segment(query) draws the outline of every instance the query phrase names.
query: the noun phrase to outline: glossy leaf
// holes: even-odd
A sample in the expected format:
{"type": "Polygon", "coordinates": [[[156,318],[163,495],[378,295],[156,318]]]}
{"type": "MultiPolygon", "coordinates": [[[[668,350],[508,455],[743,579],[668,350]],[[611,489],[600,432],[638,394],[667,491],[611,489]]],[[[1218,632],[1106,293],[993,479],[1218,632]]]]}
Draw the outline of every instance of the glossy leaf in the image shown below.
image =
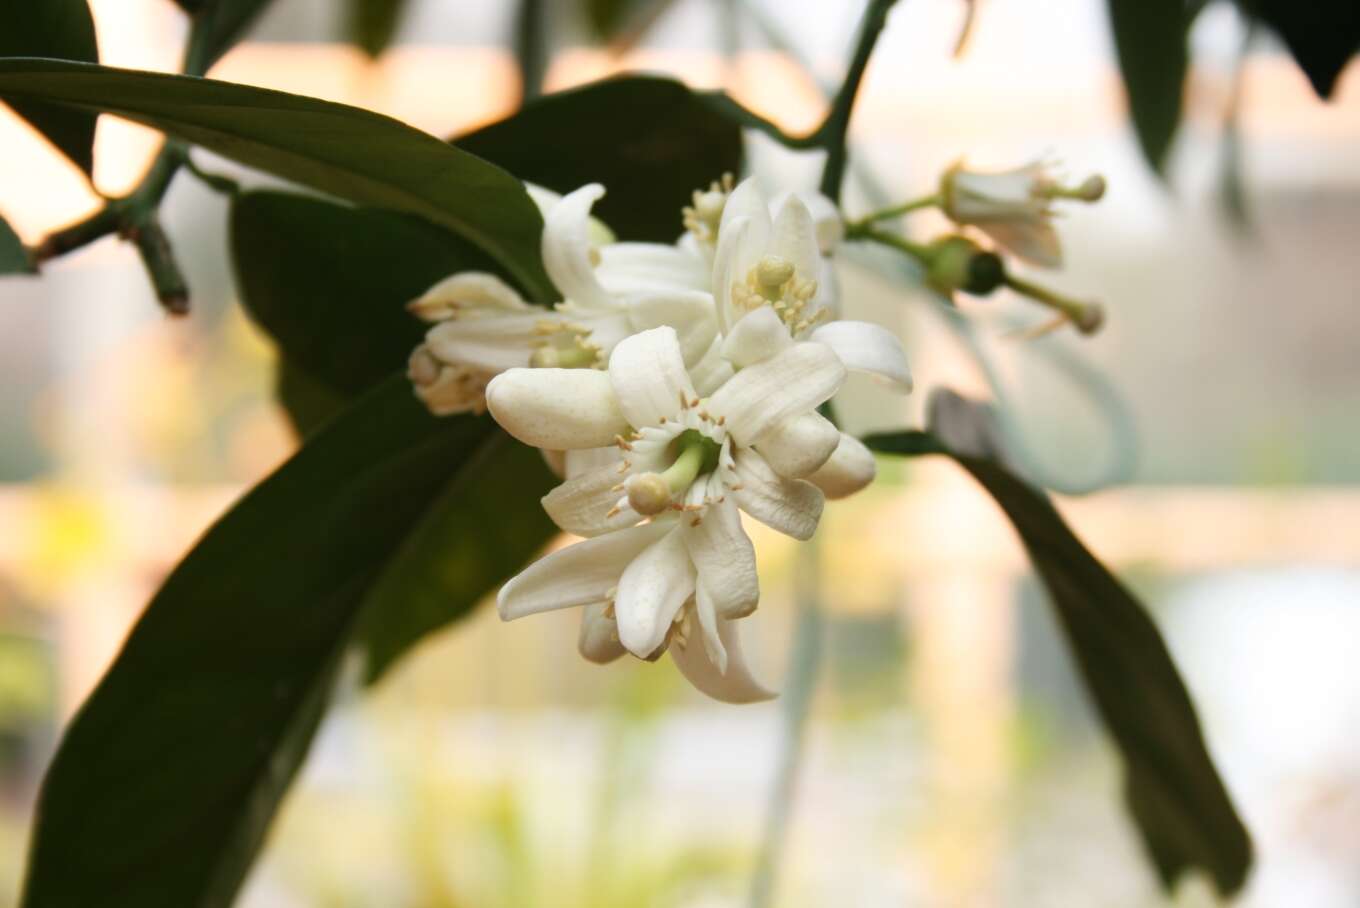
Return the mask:
{"type": "Polygon", "coordinates": [[[393,40],[406,6],[406,0],[349,0],[348,38],[371,58],[379,57],[393,40]]]}
{"type": "Polygon", "coordinates": [[[865,443],[879,452],[908,455],[949,454],[989,492],[1009,517],[1051,598],[1090,695],[1117,744],[1124,763],[1126,795],[1132,813],[1165,886],[1169,889],[1184,872],[1197,867],[1211,875],[1223,895],[1240,890],[1252,862],[1252,844],[1208,753],[1192,703],[1161,635],[1142,605],[1079,541],[1045,495],[995,463],[948,451],[935,437],[919,431],[869,437],[865,443]]]}
{"type": "Polygon", "coordinates": [[[1340,74],[1353,55],[1360,51],[1360,10],[1354,0],[1243,0],[1242,4],[1253,15],[1271,26],[1282,38],[1319,97],[1330,98],[1340,74]]]}
{"type": "MultiPolygon", "coordinates": [[[[7,0],[0,4],[0,57],[41,57],[91,62],[99,60],[94,25],[86,0],[7,0]]],[[[96,113],[56,106],[38,99],[6,99],[10,105],[89,177],[93,169],[93,145],[96,123],[96,113]]]]}
{"type": "Polygon", "coordinates": [[[703,98],[672,79],[625,76],[546,96],[529,104],[514,116],[454,140],[458,146],[509,170],[521,178],[564,193],[594,180],[606,184],[609,193],[597,205],[594,212],[624,239],[670,242],[682,233],[681,208],[689,203],[692,190],[705,187],[726,172],[739,172],[742,148],[739,125],[716,112],[703,98]]]}
{"type": "Polygon", "coordinates": [[[1188,63],[1187,34],[1189,19],[1185,0],[1106,0],[1120,68],[1127,94],[1131,117],[1141,151],[1151,168],[1163,174],[1168,153],[1180,120],[1184,87],[1188,63]]]}
{"type": "Polygon", "coordinates": [[[533,298],[549,299],[553,294],[539,257],[540,215],[518,180],[503,170],[392,119],[368,111],[316,99],[219,81],[45,60],[0,59],[0,99],[57,101],[79,109],[104,111],[147,125],[252,167],[358,203],[419,215],[474,243],[502,264],[533,298]]]}
{"type": "Polygon", "coordinates": [[[35,273],[36,269],[28,251],[19,237],[4,219],[0,217],[0,275],[20,273],[35,273]]]}

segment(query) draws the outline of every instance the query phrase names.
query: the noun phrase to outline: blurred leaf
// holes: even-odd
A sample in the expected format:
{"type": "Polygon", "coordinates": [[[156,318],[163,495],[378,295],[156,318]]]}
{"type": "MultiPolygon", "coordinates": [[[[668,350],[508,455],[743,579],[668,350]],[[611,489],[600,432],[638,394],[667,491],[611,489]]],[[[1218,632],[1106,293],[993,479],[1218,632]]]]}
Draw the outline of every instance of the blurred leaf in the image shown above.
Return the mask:
{"type": "Polygon", "coordinates": [[[1319,97],[1326,99],[1331,97],[1339,75],[1353,55],[1360,50],[1360,11],[1355,0],[1239,0],[1248,13],[1270,25],[1282,38],[1319,97]]]}
{"type": "Polygon", "coordinates": [[[395,35],[406,5],[406,0],[348,0],[348,38],[371,58],[378,58],[390,44],[395,35]]]}
{"type": "Polygon", "coordinates": [[[233,200],[230,222],[230,242],[238,288],[247,311],[281,347],[288,359],[331,388],[347,394],[359,393],[401,368],[428,328],[404,307],[441,278],[461,270],[497,270],[481,251],[446,231],[417,219],[382,211],[346,207],[321,199],[274,191],[242,193],[233,200]]]}
{"type": "Polygon", "coordinates": [[[865,443],[879,452],[911,455],[942,453],[953,457],[992,495],[1012,522],[1052,600],[1087,687],[1124,760],[1127,801],[1165,886],[1169,889],[1184,872],[1197,867],[1210,874],[1224,896],[1240,890],[1252,861],[1252,844],[1207,751],[1192,702],[1158,630],[1143,607],[1079,541],[1045,495],[995,463],[948,451],[937,438],[918,431],[868,437],[865,443]]]}
{"type": "MultiPolygon", "coordinates": [[[[430,506],[497,432],[488,418],[435,419],[415,400],[404,377],[396,376],[367,395],[240,501],[207,532],[156,593],[113,665],[70,725],[49,771],[39,800],[24,905],[225,906],[229,904],[303,755],[366,593],[430,506]]],[[[461,591],[473,601],[486,590],[480,587],[461,591]]],[[[526,489],[526,506],[538,504],[526,489]]]]}
{"type": "Polygon", "coordinates": [[[304,439],[311,435],[328,421],[343,411],[353,396],[339,391],[310,375],[305,369],[291,362],[280,353],[275,366],[275,393],[298,437],[304,439]]]}
{"type": "Polygon", "coordinates": [[[0,275],[19,273],[36,273],[37,270],[28,251],[19,237],[4,219],[0,217],[0,275]]]}
{"type": "MultiPolygon", "coordinates": [[[[97,63],[99,58],[93,21],[85,0],[6,0],[0,3],[0,57],[41,57],[97,63]]],[[[89,177],[93,168],[93,145],[96,122],[96,113],[51,105],[40,100],[6,99],[12,108],[41,133],[64,155],[89,177]]]]}
{"type": "Polygon", "coordinates": [[[637,43],[657,20],[672,4],[673,0],[583,0],[587,23],[597,38],[611,43],[611,51],[617,53],[626,51],[637,43]]]}
{"type": "Polygon", "coordinates": [[[1128,98],[1131,116],[1140,147],[1145,158],[1154,170],[1163,175],[1167,155],[1180,120],[1185,79],[1188,65],[1187,35],[1190,19],[1185,0],[1107,0],[1119,64],[1128,98]]]}
{"type": "Polygon", "coordinates": [[[728,172],[739,172],[742,149],[740,129],[679,82],[662,78],[633,76],[606,80],[534,100],[512,117],[454,140],[459,147],[495,163],[524,179],[563,193],[590,182],[604,182],[609,192],[593,211],[624,239],[671,242],[682,233],[681,208],[690,203],[691,193],[728,172]]]}
{"type": "Polygon", "coordinates": [[[545,0],[520,0],[516,10],[513,31],[513,46],[521,84],[521,104],[541,96],[550,52],[546,20],[545,0]]]}
{"type": "Polygon", "coordinates": [[[47,100],[110,113],[147,125],[250,166],[355,202],[419,215],[447,228],[482,248],[507,268],[532,297],[547,299],[554,295],[538,255],[542,218],[519,181],[500,169],[386,116],[321,100],[213,80],[41,60],[0,60],[0,97],[24,100],[47,100]]]}
{"type": "Polygon", "coordinates": [[[201,59],[196,61],[196,75],[205,72],[241,39],[272,0],[180,0],[176,0],[190,12],[202,17],[203,45],[201,59]]]}

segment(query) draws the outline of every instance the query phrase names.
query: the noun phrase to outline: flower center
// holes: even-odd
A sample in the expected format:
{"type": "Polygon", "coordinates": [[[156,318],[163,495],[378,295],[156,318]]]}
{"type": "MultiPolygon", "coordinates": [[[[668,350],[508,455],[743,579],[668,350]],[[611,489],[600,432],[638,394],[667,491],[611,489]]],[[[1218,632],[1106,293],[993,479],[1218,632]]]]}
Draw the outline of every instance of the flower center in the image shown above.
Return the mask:
{"type": "Polygon", "coordinates": [[[682,209],[682,221],[685,228],[701,243],[712,246],[716,241],[727,199],[733,189],[734,181],[733,174],[723,174],[722,180],[712,182],[707,190],[695,190],[692,195],[692,204],[682,209]]]}
{"type": "Polygon", "coordinates": [[[548,339],[537,344],[530,355],[529,366],[535,368],[592,368],[600,363],[602,351],[599,346],[588,340],[589,330],[579,325],[545,319],[536,326],[536,334],[545,335],[548,339]]]}
{"type": "Polygon", "coordinates": [[[699,476],[713,471],[718,464],[720,444],[695,429],[687,429],[675,438],[673,446],[677,453],[671,465],[662,472],[645,472],[632,475],[625,481],[624,490],[633,509],[645,516],[653,516],[671,507],[674,497],[688,490],[699,476]]]}
{"type": "Polygon", "coordinates": [[[762,257],[750,271],[744,283],[735,283],[732,288],[733,303],[740,309],[751,311],[768,304],[796,337],[817,324],[829,315],[824,307],[810,312],[811,304],[818,290],[818,281],[798,277],[794,265],[782,256],[769,254],[762,257]]]}

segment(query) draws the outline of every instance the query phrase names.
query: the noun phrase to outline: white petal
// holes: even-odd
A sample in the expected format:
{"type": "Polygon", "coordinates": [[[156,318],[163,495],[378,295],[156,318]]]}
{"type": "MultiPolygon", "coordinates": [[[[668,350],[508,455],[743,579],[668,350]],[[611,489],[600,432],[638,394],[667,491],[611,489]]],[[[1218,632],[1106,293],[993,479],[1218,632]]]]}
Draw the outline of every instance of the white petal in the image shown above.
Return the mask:
{"type": "Polygon", "coordinates": [[[714,256],[713,277],[713,291],[720,328],[725,332],[743,316],[745,310],[739,310],[734,306],[732,291],[734,284],[744,282],[753,261],[742,261],[742,254],[747,245],[747,237],[754,233],[754,228],[749,218],[738,218],[729,223],[724,223],[714,256]]]}
{"type": "Polygon", "coordinates": [[[540,453],[548,469],[559,479],[563,479],[567,478],[566,469],[566,452],[562,451],[544,449],[540,449],[540,453]]]}
{"type": "Polygon", "coordinates": [[[814,411],[805,411],[785,418],[776,423],[754,440],[753,445],[776,473],[788,479],[804,478],[824,465],[836,449],[842,435],[831,422],[814,411]]]}
{"type": "Polygon", "coordinates": [[[726,653],[726,668],[719,668],[710,657],[708,649],[698,641],[692,640],[682,647],[676,645],[671,648],[672,658],[681,672],[697,690],[721,702],[739,704],[766,701],[777,695],[765,687],[754,677],[745,659],[735,622],[721,620],[717,621],[717,632],[726,653]]]}
{"type": "Polygon", "coordinates": [[[567,480],[556,487],[540,500],[549,517],[565,532],[584,537],[592,537],[636,524],[641,518],[624,500],[624,493],[619,488],[622,477],[614,466],[606,466],[567,480]]]}
{"type": "Polygon", "coordinates": [[[697,526],[685,525],[683,530],[690,557],[698,574],[697,585],[708,591],[718,615],[725,618],[742,617],[754,610],[759,600],[759,588],[754,547],[743,529],[735,500],[730,497],[725,501],[708,507],[697,526]]]}
{"type": "Polygon", "coordinates": [[[710,289],[711,267],[696,251],[657,243],[625,242],[604,246],[599,249],[601,262],[595,272],[598,279],[607,290],[617,295],[663,289],[683,289],[706,291],[710,289]]]}
{"type": "Polygon", "coordinates": [[[742,369],[711,396],[708,409],[716,416],[726,418],[728,431],[739,443],[747,444],[785,417],[814,408],[833,396],[843,383],[846,373],[844,367],[831,348],[819,343],[797,343],[772,358],[742,369]]]}
{"type": "Polygon", "coordinates": [[[578,650],[585,659],[598,664],[604,664],[615,660],[626,652],[619,640],[616,621],[605,615],[608,602],[598,602],[584,606],[578,639],[578,650]]]}
{"type": "Polygon", "coordinates": [[[818,191],[799,191],[795,193],[784,193],[776,197],[771,204],[772,210],[778,211],[789,196],[796,194],[808,208],[813,220],[819,251],[825,256],[832,254],[844,237],[844,222],[839,209],[833,201],[818,191]]]}
{"type": "Polygon", "coordinates": [[[549,211],[561,201],[562,196],[556,192],[534,183],[527,181],[523,181],[526,192],[539,210],[540,214],[546,217],[549,211]]]}
{"type": "Polygon", "coordinates": [[[1045,220],[997,221],[978,222],[976,226],[982,230],[998,244],[1018,257],[1039,267],[1058,268],[1062,265],[1062,252],[1059,237],[1052,224],[1045,220]]]}
{"type": "Polygon", "coordinates": [[[529,314],[444,321],[429,330],[426,337],[427,345],[438,358],[450,364],[460,364],[494,372],[527,365],[534,347],[545,339],[537,329],[542,322],[557,319],[551,311],[539,310],[529,314]]]}
{"type": "Polygon", "coordinates": [[[632,332],[638,332],[661,326],[670,326],[676,331],[683,360],[687,364],[697,362],[710,347],[718,333],[718,325],[712,296],[705,291],[683,290],[663,290],[634,295],[626,301],[626,311],[632,332]]]}
{"type": "Polygon", "coordinates": [[[719,335],[699,360],[690,366],[689,373],[697,392],[701,398],[710,396],[715,390],[731,378],[734,373],[732,365],[722,354],[723,340],[719,335]]]}
{"type": "Polygon", "coordinates": [[[729,195],[725,203],[720,223],[719,239],[730,223],[742,218],[748,218],[753,222],[755,231],[762,247],[767,244],[771,221],[767,203],[754,177],[749,177],[737,186],[729,195]]]}
{"type": "Polygon", "coordinates": [[[566,299],[588,308],[606,309],[613,305],[611,297],[597,278],[591,258],[591,244],[589,232],[590,210],[593,204],[606,193],[600,184],[588,184],[567,195],[546,213],[542,241],[542,255],[545,269],[555,285],[566,299]]]}
{"type": "Polygon", "coordinates": [[[876,476],[876,465],[872,452],[856,438],[842,433],[837,448],[823,466],[806,478],[819,487],[828,499],[838,499],[846,497],[869,485],[876,476]]]}
{"type": "MultiPolygon", "coordinates": [[[[624,647],[638,657],[646,659],[657,655],[677,613],[694,591],[695,574],[679,526],[672,521],[661,524],[670,531],[636,556],[622,573],[615,601],[615,612],[621,641],[624,647]]],[[[617,534],[609,534],[599,539],[608,539],[617,534]]]]}
{"type": "Polygon", "coordinates": [[[616,445],[605,447],[569,450],[564,452],[563,476],[568,480],[603,467],[617,467],[622,453],[616,445]]]}
{"type": "Polygon", "coordinates": [[[834,321],[818,327],[809,338],[813,341],[826,344],[833,349],[847,369],[870,373],[903,393],[911,391],[912,381],[905,352],[897,336],[880,325],[857,321],[834,321]]]}
{"type": "Polygon", "coordinates": [[[814,534],[824,506],[824,496],[819,488],[807,481],[785,479],[774,472],[758,453],[750,449],[738,449],[732,461],[739,488],[733,489],[733,493],[741,510],[773,529],[799,540],[807,540],[814,534]]]}
{"type": "Polygon", "coordinates": [[[498,423],[514,437],[532,446],[560,450],[604,447],[629,429],[628,422],[619,407],[607,374],[595,369],[539,369],[517,368],[501,373],[486,388],[487,407],[498,423]]]}
{"type": "Polygon", "coordinates": [[[422,319],[430,322],[439,321],[470,310],[489,310],[496,313],[508,313],[536,309],[521,298],[517,291],[494,274],[479,272],[461,272],[442,279],[415,300],[407,304],[407,309],[422,319]]]}
{"type": "Polygon", "coordinates": [[[792,345],[793,341],[788,328],[770,306],[761,306],[742,317],[732,327],[723,341],[722,352],[724,357],[739,369],[770,358],[792,345]]]}
{"type": "Polygon", "coordinates": [[[803,279],[818,279],[821,259],[812,217],[805,203],[796,196],[790,196],[781,207],[774,221],[770,252],[782,257],[794,265],[796,274],[803,279]]]}
{"type": "Polygon", "coordinates": [[[550,554],[532,564],[502,587],[496,600],[501,619],[508,621],[539,612],[576,606],[606,600],[617,585],[626,567],[643,550],[671,529],[666,524],[653,522],[577,543],[550,554]]]}
{"type": "Polygon", "coordinates": [[[608,374],[622,412],[633,427],[653,426],[678,415],[681,409],[680,397],[683,393],[688,401],[696,396],[684,364],[675,330],[667,325],[642,332],[626,339],[616,346],[610,358],[608,374]]]}

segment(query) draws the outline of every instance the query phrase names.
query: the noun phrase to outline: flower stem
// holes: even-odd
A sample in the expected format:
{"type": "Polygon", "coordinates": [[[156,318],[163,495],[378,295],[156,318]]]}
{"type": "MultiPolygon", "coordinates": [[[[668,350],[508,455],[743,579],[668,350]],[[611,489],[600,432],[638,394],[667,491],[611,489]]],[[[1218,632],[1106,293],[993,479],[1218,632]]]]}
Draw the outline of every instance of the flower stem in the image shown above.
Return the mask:
{"type": "Polygon", "coordinates": [[[941,206],[942,202],[941,196],[937,193],[932,194],[872,213],[856,222],[855,225],[869,225],[879,221],[902,216],[915,211],[941,206]]]}
{"type": "Polygon", "coordinates": [[[843,177],[848,158],[847,137],[849,122],[860,84],[872,52],[886,22],[886,16],[897,0],[871,0],[861,23],[858,41],[844,80],[825,119],[814,135],[828,154],[822,175],[820,191],[834,202],[839,203],[843,177]]]}
{"type": "Polygon", "coordinates": [[[1059,312],[1083,334],[1092,334],[1102,325],[1104,318],[1103,308],[1097,303],[1089,303],[1071,299],[1061,295],[1050,289],[1009,274],[1004,277],[1005,285],[1016,292],[1059,312]]]}
{"type": "Polygon", "coordinates": [[[921,264],[928,267],[935,258],[934,251],[928,246],[914,242],[903,236],[881,230],[872,226],[869,218],[847,224],[845,238],[849,240],[858,240],[877,243],[900,251],[915,259],[921,264]]]}

